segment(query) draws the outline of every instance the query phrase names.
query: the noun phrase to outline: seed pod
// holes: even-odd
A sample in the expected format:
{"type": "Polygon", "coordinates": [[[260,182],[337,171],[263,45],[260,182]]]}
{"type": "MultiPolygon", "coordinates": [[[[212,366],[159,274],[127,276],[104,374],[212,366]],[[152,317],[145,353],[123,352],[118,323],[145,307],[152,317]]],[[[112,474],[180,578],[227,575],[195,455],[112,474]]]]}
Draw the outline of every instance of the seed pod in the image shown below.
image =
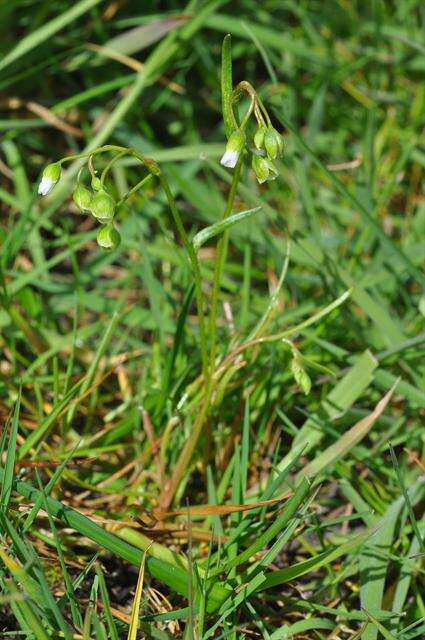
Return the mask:
{"type": "Polygon", "coordinates": [[[111,223],[101,227],[97,235],[97,241],[98,245],[105,249],[116,249],[119,245],[121,241],[121,237],[119,233],[111,223]]]}
{"type": "Polygon", "coordinates": [[[92,201],[92,194],[83,184],[78,184],[72,195],[73,200],[77,206],[81,211],[86,211],[90,210],[92,201]]]}
{"type": "Polygon", "coordinates": [[[267,159],[261,156],[253,155],[252,158],[252,168],[256,176],[259,183],[261,184],[265,182],[269,177],[270,169],[268,165],[267,159]]]}
{"type": "Polygon", "coordinates": [[[264,140],[267,129],[264,127],[259,127],[256,132],[254,136],[254,144],[256,148],[260,150],[264,148],[264,140]]]}
{"type": "Polygon", "coordinates": [[[270,126],[265,134],[264,140],[264,144],[267,154],[270,159],[274,159],[281,155],[283,151],[283,143],[282,138],[278,132],[274,128],[270,126]]]}
{"type": "Polygon", "coordinates": [[[91,201],[90,210],[93,216],[102,223],[110,222],[113,218],[115,211],[115,203],[111,196],[102,190],[94,194],[91,201]]]}
{"type": "Polygon", "coordinates": [[[93,175],[91,182],[92,189],[95,191],[99,191],[102,190],[102,185],[101,181],[98,177],[94,176],[93,175]]]}

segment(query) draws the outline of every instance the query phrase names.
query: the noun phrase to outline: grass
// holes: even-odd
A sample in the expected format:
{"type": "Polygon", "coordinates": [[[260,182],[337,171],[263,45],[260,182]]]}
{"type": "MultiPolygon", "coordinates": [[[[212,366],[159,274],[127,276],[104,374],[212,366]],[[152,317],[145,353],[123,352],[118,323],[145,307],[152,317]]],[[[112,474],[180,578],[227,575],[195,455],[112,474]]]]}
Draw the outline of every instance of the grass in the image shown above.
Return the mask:
{"type": "MultiPolygon", "coordinates": [[[[0,441],[0,638],[217,638],[411,640],[425,635],[424,568],[425,518],[424,364],[423,240],[425,221],[422,187],[425,158],[421,137],[425,113],[421,3],[269,2],[192,0],[188,5],[81,0],[76,3],[21,0],[0,6],[1,39],[0,244],[0,407],[3,426],[0,441]],[[77,210],[70,197],[82,161],[73,160],[50,196],[37,198],[37,183],[45,164],[104,145],[129,146],[159,163],[162,175],[147,182],[118,208],[121,246],[109,253],[96,245],[96,221],[77,210]],[[284,133],[285,150],[276,180],[259,186],[248,162],[242,163],[240,179],[219,164],[229,129],[228,95],[242,79],[251,82],[269,109],[275,126],[284,133]]],[[[144,177],[136,157],[126,155],[113,165],[107,185],[117,201],[144,177]]]]}

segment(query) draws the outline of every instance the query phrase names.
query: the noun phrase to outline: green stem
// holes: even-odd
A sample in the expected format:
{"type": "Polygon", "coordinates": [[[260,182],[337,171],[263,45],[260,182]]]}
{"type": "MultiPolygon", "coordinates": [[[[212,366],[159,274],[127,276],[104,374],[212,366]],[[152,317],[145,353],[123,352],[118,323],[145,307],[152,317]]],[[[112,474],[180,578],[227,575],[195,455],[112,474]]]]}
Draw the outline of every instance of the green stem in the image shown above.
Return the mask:
{"type": "MultiPolygon", "coordinates": [[[[202,364],[204,377],[208,379],[208,352],[204,314],[204,299],[202,291],[200,267],[196,253],[187,235],[180,215],[167,180],[159,167],[155,161],[144,156],[134,149],[115,145],[105,145],[92,151],[65,157],[59,163],[79,159],[84,157],[97,155],[104,152],[111,151],[117,152],[120,156],[126,154],[132,155],[142,163],[151,175],[157,176],[165,193],[177,231],[186,250],[192,269],[195,282],[195,292],[199,322],[200,332],[200,344],[202,364]]],[[[142,179],[129,193],[126,197],[143,185],[146,179],[142,179]]]]}
{"type": "Polygon", "coordinates": [[[148,174],[126,193],[116,204],[117,207],[125,202],[132,194],[137,192],[140,188],[147,184],[153,179],[153,175],[152,174],[148,174]]]}
{"type": "Polygon", "coordinates": [[[129,152],[127,151],[122,151],[112,158],[103,170],[100,178],[102,185],[103,185],[107,175],[109,171],[115,163],[125,155],[129,152]]]}
{"type": "Polygon", "coordinates": [[[201,273],[198,259],[192,244],[189,239],[184,228],[181,218],[167,180],[162,172],[159,174],[159,180],[167,198],[170,209],[178,232],[186,250],[191,264],[195,283],[195,293],[197,304],[200,334],[200,344],[203,373],[205,378],[209,377],[208,366],[208,350],[204,314],[204,297],[202,291],[202,284],[201,273]]]}
{"type": "MultiPolygon", "coordinates": [[[[209,386],[211,386],[216,356],[217,315],[219,295],[222,275],[224,268],[226,258],[228,241],[228,232],[224,232],[217,245],[217,252],[214,275],[209,324],[210,348],[209,379],[209,386]]],[[[243,157],[242,153],[234,170],[232,182],[222,220],[226,220],[231,213],[236,194],[241,172],[243,157]]]]}
{"type": "MultiPolygon", "coordinates": [[[[189,437],[186,441],[174,467],[171,477],[164,489],[161,501],[161,508],[165,510],[169,508],[181,480],[188,468],[193,453],[201,435],[209,413],[214,387],[214,370],[216,351],[216,329],[217,311],[221,278],[223,272],[227,250],[228,235],[226,231],[221,237],[217,246],[217,256],[216,260],[208,330],[210,341],[209,363],[206,368],[207,374],[205,378],[205,392],[202,404],[189,437]]],[[[243,153],[241,155],[234,171],[230,192],[222,218],[224,221],[231,213],[240,177],[243,160],[243,153]]]]}

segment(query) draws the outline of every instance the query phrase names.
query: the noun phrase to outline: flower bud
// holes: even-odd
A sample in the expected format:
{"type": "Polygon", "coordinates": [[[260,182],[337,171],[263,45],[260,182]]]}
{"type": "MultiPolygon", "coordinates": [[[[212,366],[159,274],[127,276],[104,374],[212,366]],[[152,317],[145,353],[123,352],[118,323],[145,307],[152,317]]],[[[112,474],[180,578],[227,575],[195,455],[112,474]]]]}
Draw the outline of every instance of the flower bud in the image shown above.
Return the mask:
{"type": "Polygon", "coordinates": [[[300,357],[294,353],[291,363],[291,367],[292,373],[297,383],[303,391],[305,395],[309,395],[311,388],[311,380],[309,376],[301,364],[300,357]]]}
{"type": "Polygon", "coordinates": [[[267,130],[264,137],[264,144],[267,154],[270,159],[274,159],[283,152],[283,142],[282,138],[278,132],[274,128],[270,126],[267,130]]]}
{"type": "Polygon", "coordinates": [[[119,245],[121,241],[121,237],[119,233],[111,223],[101,227],[97,235],[97,242],[100,247],[107,249],[116,249],[119,245]]]}
{"type": "Polygon", "coordinates": [[[38,189],[38,194],[43,196],[48,194],[53,188],[60,178],[61,172],[61,167],[60,163],[51,163],[44,168],[42,176],[38,189]]]}
{"type": "Polygon", "coordinates": [[[98,177],[94,176],[93,175],[91,182],[92,189],[95,191],[99,191],[102,189],[102,185],[101,181],[98,177]]]}
{"type": "Polygon", "coordinates": [[[115,210],[115,203],[111,196],[107,194],[103,189],[94,194],[91,201],[90,210],[93,216],[103,223],[110,222],[113,218],[115,210]]]}
{"type": "Polygon", "coordinates": [[[72,197],[74,202],[81,211],[85,211],[90,210],[91,206],[92,198],[92,193],[86,187],[79,183],[73,193],[72,197]]]}
{"type": "Polygon", "coordinates": [[[254,136],[254,143],[257,149],[261,150],[264,146],[264,140],[267,130],[265,127],[261,126],[262,127],[259,127],[254,136]]]}
{"type": "Polygon", "coordinates": [[[239,156],[243,149],[246,141],[245,134],[242,129],[236,129],[230,136],[227,143],[225,152],[222,157],[220,161],[222,165],[230,168],[234,168],[238,162],[239,156]]]}

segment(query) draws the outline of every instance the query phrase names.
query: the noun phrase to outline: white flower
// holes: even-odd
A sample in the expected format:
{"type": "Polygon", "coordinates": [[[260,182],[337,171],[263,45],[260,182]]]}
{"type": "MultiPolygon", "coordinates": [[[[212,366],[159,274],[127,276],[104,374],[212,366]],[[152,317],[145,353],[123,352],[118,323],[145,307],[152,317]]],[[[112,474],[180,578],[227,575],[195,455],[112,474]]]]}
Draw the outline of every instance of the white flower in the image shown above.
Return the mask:
{"type": "Polygon", "coordinates": [[[234,168],[236,165],[238,160],[239,154],[237,151],[230,150],[226,150],[221,159],[220,162],[223,166],[230,168],[234,168]]]}
{"type": "Polygon", "coordinates": [[[60,163],[54,163],[47,165],[44,169],[40,183],[38,189],[38,194],[43,196],[48,194],[53,188],[60,178],[61,174],[61,167],[60,163]]]}
{"type": "Polygon", "coordinates": [[[238,161],[240,155],[245,145],[245,135],[243,130],[239,129],[233,131],[228,140],[226,147],[225,152],[220,161],[223,166],[230,168],[234,168],[238,161]]]}
{"type": "Polygon", "coordinates": [[[38,194],[44,196],[48,194],[53,188],[57,181],[54,181],[47,177],[43,176],[39,184],[38,190],[38,194]]]}

